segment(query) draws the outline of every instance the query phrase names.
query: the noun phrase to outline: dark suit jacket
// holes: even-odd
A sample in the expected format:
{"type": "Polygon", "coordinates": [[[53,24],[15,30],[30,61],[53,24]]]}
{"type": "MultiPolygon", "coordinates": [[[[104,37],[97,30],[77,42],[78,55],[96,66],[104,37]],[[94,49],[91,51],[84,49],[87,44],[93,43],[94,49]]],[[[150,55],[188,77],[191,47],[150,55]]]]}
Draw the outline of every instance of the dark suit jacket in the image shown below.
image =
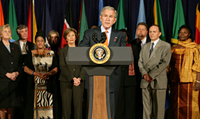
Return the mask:
{"type": "MultiPolygon", "coordinates": [[[[26,49],[27,53],[36,48],[35,44],[34,44],[31,42],[27,41],[26,45],[26,49]]],[[[22,53],[19,40],[16,41],[12,43],[14,43],[18,45],[21,53],[22,53]]],[[[26,55],[22,55],[22,60],[24,66],[24,61],[27,54],[26,55]]]]}
{"type": "MultiPolygon", "coordinates": [[[[115,28],[112,28],[111,35],[110,39],[109,46],[114,47],[126,46],[126,42],[125,40],[126,36],[125,33],[122,32],[114,29],[115,28]]],[[[85,31],[83,39],[79,45],[79,46],[84,47],[90,47],[94,45],[95,43],[92,38],[92,35],[95,31],[97,34],[97,38],[100,42],[101,38],[101,31],[100,27],[94,29],[90,29],[86,31],[85,31]]],[[[110,76],[110,92],[117,91],[119,90],[121,74],[121,67],[118,66],[113,72],[110,76]]],[[[88,78],[86,78],[87,82],[86,80],[86,88],[89,89],[89,82],[88,78]]]]}
{"type": "MultiPolygon", "coordinates": [[[[129,66],[125,65],[127,66],[122,66],[122,86],[127,86],[136,85],[140,84],[141,80],[141,76],[138,65],[139,55],[141,48],[141,43],[139,39],[135,39],[130,42],[132,48],[134,59],[134,66],[135,74],[134,76],[130,76],[128,75],[129,67],[129,66]]],[[[146,43],[150,42],[151,41],[149,37],[147,37],[146,43]]]]}
{"type": "MultiPolygon", "coordinates": [[[[141,43],[140,39],[137,38],[135,39],[131,41],[130,40],[130,44],[136,46],[136,47],[140,52],[141,48],[141,43]]],[[[151,41],[151,40],[148,36],[146,39],[146,43],[145,44],[151,41]]],[[[139,57],[138,56],[138,58],[139,58],[139,57]]]]}
{"type": "MultiPolygon", "coordinates": [[[[26,48],[27,52],[28,52],[36,48],[35,44],[34,44],[31,42],[27,41],[26,46],[26,48]]],[[[18,45],[20,49],[21,52],[21,49],[19,40],[16,41],[12,43],[14,43],[18,45]]]]}
{"type": "MultiPolygon", "coordinates": [[[[19,47],[15,44],[14,43],[10,43],[10,47],[11,53],[9,52],[1,40],[0,43],[0,58],[1,56],[0,61],[0,80],[3,81],[3,80],[6,81],[12,81],[6,77],[6,73],[8,72],[10,73],[18,71],[21,75],[22,71],[22,68],[21,55],[19,47]]],[[[18,76],[16,80],[18,80],[19,76],[18,76]]]]}
{"type": "Polygon", "coordinates": [[[66,59],[68,51],[69,46],[67,45],[62,49],[60,49],[59,54],[59,63],[61,72],[60,75],[59,80],[69,84],[70,88],[73,84],[73,79],[74,77],[78,78],[79,76],[83,81],[85,78],[85,70],[81,67],[83,66],[77,65],[68,65],[66,61],[66,59]]]}

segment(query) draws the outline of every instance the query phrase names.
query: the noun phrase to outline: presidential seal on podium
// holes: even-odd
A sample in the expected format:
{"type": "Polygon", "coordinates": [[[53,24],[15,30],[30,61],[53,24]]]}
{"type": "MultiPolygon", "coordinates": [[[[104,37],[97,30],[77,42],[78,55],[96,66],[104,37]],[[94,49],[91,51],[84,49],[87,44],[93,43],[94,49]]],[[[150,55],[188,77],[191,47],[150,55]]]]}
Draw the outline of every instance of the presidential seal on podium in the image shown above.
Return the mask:
{"type": "Polygon", "coordinates": [[[105,45],[101,43],[98,43],[94,45],[90,48],[89,52],[89,56],[92,61],[97,64],[103,64],[107,62],[109,60],[110,56],[110,49],[105,45]]]}

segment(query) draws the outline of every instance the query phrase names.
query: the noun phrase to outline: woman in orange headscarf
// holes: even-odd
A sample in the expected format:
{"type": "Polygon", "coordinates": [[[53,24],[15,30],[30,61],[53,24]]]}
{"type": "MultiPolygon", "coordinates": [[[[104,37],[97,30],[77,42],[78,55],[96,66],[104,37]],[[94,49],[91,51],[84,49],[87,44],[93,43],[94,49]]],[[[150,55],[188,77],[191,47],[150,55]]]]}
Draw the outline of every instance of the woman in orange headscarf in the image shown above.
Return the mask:
{"type": "Polygon", "coordinates": [[[192,42],[191,35],[191,31],[189,27],[185,25],[181,26],[178,32],[178,35],[179,39],[177,44],[173,45],[172,50],[172,57],[170,65],[171,70],[170,83],[171,90],[170,99],[170,106],[169,110],[170,110],[168,119],[196,119],[199,117],[199,113],[198,98],[200,86],[200,61],[198,49],[198,45],[194,42],[192,42]]]}

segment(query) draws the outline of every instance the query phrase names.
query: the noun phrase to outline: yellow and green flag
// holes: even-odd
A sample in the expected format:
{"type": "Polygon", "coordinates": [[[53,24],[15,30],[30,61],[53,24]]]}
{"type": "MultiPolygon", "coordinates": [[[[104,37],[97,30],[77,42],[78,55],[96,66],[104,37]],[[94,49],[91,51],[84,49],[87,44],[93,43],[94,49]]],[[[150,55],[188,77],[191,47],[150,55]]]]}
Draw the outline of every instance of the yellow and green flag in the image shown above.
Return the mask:
{"type": "Polygon", "coordinates": [[[163,24],[161,11],[160,6],[159,0],[154,0],[154,6],[153,10],[154,14],[154,24],[155,24],[161,27],[162,36],[161,34],[160,38],[161,40],[166,41],[165,37],[164,28],[163,24]]]}
{"type": "Polygon", "coordinates": [[[15,9],[14,3],[13,0],[10,0],[9,2],[8,15],[7,22],[10,26],[12,31],[12,37],[11,35],[12,38],[10,39],[18,40],[19,38],[17,34],[16,29],[18,25],[17,20],[15,9]]]}
{"type": "Polygon", "coordinates": [[[181,26],[185,24],[184,11],[183,10],[182,1],[180,0],[176,0],[175,10],[174,17],[173,25],[172,34],[171,43],[178,43],[178,31],[181,26]]]}

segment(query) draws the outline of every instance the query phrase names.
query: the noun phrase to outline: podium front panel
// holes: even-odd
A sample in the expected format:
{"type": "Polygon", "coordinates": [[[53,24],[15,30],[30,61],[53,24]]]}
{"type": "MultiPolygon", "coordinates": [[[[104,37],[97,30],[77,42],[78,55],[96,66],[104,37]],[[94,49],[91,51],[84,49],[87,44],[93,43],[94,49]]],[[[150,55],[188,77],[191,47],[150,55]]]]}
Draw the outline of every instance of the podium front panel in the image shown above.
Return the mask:
{"type": "MultiPolygon", "coordinates": [[[[66,60],[69,65],[93,65],[102,66],[97,64],[93,63],[89,57],[89,51],[90,47],[69,47],[68,52],[68,54],[66,60]]],[[[102,65],[129,65],[133,62],[133,58],[132,51],[130,47],[109,47],[111,55],[109,61],[102,65]]]]}

